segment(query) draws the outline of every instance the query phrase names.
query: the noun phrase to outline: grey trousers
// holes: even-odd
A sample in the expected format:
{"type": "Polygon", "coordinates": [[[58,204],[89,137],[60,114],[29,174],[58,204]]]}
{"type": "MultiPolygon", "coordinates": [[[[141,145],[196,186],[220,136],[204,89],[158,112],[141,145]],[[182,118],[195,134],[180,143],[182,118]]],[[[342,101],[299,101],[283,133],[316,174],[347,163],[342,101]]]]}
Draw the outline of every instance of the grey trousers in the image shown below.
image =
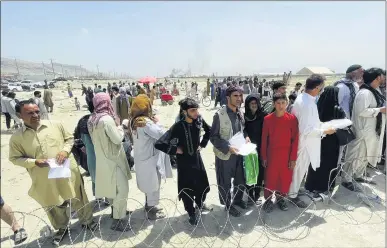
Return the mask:
{"type": "Polygon", "coordinates": [[[219,198],[221,204],[227,207],[234,203],[238,203],[242,201],[243,193],[245,186],[245,180],[243,166],[243,156],[231,155],[228,161],[215,158],[215,164],[217,183],[218,184],[219,198]],[[232,197],[234,197],[232,202],[232,197]]]}

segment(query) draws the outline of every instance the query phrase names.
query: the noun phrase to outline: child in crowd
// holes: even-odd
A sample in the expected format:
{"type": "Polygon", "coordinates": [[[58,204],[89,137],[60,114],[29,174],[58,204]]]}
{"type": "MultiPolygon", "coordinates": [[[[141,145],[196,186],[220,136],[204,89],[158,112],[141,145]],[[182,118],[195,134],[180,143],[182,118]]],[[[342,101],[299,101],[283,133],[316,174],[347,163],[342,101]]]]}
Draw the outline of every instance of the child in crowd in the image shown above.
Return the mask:
{"type": "Polygon", "coordinates": [[[265,170],[265,174],[264,178],[265,186],[264,196],[266,200],[264,204],[264,209],[266,212],[270,212],[274,209],[274,205],[272,197],[275,193],[277,200],[280,209],[284,211],[288,209],[287,205],[283,197],[288,193],[292,178],[292,172],[295,166],[297,157],[298,141],[299,134],[298,129],[298,122],[295,116],[286,112],[288,101],[285,94],[277,93],[273,96],[275,111],[264,118],[261,149],[261,156],[265,170]]]}
{"type": "Polygon", "coordinates": [[[76,110],[80,110],[80,103],[78,99],[77,98],[77,97],[74,98],[76,109],[76,110]]]}

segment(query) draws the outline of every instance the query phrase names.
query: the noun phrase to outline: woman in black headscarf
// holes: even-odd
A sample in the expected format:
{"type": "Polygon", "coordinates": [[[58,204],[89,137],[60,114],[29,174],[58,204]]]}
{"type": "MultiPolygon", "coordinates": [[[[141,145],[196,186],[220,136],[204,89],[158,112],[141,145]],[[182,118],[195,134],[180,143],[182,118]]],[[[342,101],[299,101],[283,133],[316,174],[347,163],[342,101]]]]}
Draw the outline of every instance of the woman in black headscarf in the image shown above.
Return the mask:
{"type": "MultiPolygon", "coordinates": [[[[255,94],[251,94],[246,97],[245,102],[245,112],[244,116],[245,122],[245,126],[244,133],[249,137],[251,142],[257,145],[258,156],[261,148],[261,140],[263,124],[265,114],[263,110],[261,105],[259,96],[255,94]]],[[[262,161],[259,156],[259,173],[258,175],[257,184],[253,186],[246,186],[249,193],[249,199],[248,204],[258,203],[257,202],[260,196],[260,193],[264,176],[264,169],[262,161]]]]}
{"type": "MultiPolygon", "coordinates": [[[[315,170],[310,166],[307,175],[305,186],[305,188],[311,192],[320,193],[332,191],[335,185],[335,181],[337,174],[337,169],[340,146],[336,135],[328,135],[321,140],[321,158],[320,167],[315,170]]],[[[339,88],[332,86],[327,86],[320,96],[317,105],[319,116],[321,122],[327,122],[336,119],[341,119],[345,118],[345,112],[339,107],[338,96],[339,88]]]]}

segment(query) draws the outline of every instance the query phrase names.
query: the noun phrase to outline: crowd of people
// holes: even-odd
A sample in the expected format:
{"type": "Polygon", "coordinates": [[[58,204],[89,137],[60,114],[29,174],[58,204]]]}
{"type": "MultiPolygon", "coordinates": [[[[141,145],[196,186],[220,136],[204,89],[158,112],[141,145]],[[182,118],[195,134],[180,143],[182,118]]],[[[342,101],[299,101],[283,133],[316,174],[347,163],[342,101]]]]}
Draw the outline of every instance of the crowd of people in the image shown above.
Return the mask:
{"type": "MultiPolygon", "coordinates": [[[[82,165],[90,173],[93,194],[99,203],[111,205],[112,230],[127,231],[131,228],[130,212],[126,209],[133,163],[135,167],[137,187],[144,193],[145,203],[144,211],[148,219],[154,220],[166,217],[164,210],[159,206],[161,179],[172,178],[172,164],[176,162],[178,197],[182,200],[190,225],[197,225],[201,211],[212,211],[205,203],[206,196],[210,190],[206,169],[201,156],[201,150],[211,141],[215,158],[216,181],[219,193],[219,202],[230,215],[237,217],[245,210],[254,205],[263,203],[263,209],[269,214],[277,204],[282,211],[289,209],[284,198],[290,198],[299,208],[306,208],[307,204],[299,196],[300,187],[305,178],[305,189],[315,194],[331,194],[342,167],[341,184],[350,191],[358,190],[355,181],[367,182],[366,166],[377,167],[385,153],[385,93],[381,93],[385,85],[385,71],[379,68],[364,69],[359,65],[351,65],[346,72],[346,77],[331,86],[325,86],[325,77],[316,73],[308,77],[302,89],[302,84],[298,83],[287,97],[285,82],[259,83],[257,79],[241,81],[239,84],[231,80],[208,82],[207,92],[221,107],[213,116],[212,125],[199,114],[199,103],[190,96],[179,101],[180,110],[174,123],[167,131],[162,127],[152,107],[154,99],[160,96],[160,92],[148,86],[108,84],[107,91],[96,85],[94,90],[82,86],[82,93],[85,97],[90,113],[80,118],[73,135],[61,123],[44,117],[45,113],[52,112],[52,98],[50,112],[45,96],[42,103],[40,92],[35,94],[35,99],[25,100],[11,105],[12,111],[2,108],[3,112],[20,119],[20,128],[11,136],[9,144],[9,160],[14,164],[27,169],[32,181],[29,195],[43,207],[47,209],[48,218],[56,232],[53,238],[54,244],[59,244],[68,232],[66,208],[70,203],[78,213],[79,220],[85,228],[94,230],[99,226],[93,219],[92,210],[78,166],[82,165]],[[239,155],[238,149],[230,144],[230,138],[241,132],[246,142],[255,144],[259,170],[255,185],[246,185],[244,163],[244,156],[239,155]],[[48,179],[49,158],[55,158],[58,164],[63,164],[66,159],[70,159],[71,178],[48,179]],[[345,118],[352,120],[351,132],[346,129],[322,128],[322,123],[345,118]],[[75,161],[73,154],[79,148],[86,157],[75,161]],[[249,196],[247,203],[242,196],[245,191],[249,196]],[[260,201],[262,188],[264,202],[260,201]]],[[[4,202],[1,198],[3,219],[4,202]]]]}

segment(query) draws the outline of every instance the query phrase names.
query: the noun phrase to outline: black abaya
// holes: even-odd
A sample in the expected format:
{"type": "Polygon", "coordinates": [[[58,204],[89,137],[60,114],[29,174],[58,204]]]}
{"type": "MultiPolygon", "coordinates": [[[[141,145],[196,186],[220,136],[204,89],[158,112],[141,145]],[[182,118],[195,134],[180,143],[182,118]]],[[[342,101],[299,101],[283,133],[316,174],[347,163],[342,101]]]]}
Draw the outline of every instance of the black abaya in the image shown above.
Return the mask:
{"type": "Polygon", "coordinates": [[[321,156],[320,167],[315,170],[310,166],[309,167],[305,184],[305,188],[311,192],[316,191],[321,192],[325,192],[329,190],[333,190],[335,185],[335,181],[337,174],[337,170],[340,146],[336,135],[327,135],[321,142],[321,156]]]}
{"type": "MultiPolygon", "coordinates": [[[[338,160],[340,147],[339,145],[337,136],[334,134],[328,135],[321,140],[321,155],[320,167],[315,170],[310,166],[309,167],[305,184],[305,188],[310,191],[325,192],[329,190],[332,191],[335,186],[335,179],[337,175],[338,160]]],[[[317,105],[319,113],[320,122],[326,122],[335,119],[341,119],[345,117],[345,112],[339,107],[338,100],[338,88],[333,86],[327,86],[324,90],[319,99],[317,105]]]]}

